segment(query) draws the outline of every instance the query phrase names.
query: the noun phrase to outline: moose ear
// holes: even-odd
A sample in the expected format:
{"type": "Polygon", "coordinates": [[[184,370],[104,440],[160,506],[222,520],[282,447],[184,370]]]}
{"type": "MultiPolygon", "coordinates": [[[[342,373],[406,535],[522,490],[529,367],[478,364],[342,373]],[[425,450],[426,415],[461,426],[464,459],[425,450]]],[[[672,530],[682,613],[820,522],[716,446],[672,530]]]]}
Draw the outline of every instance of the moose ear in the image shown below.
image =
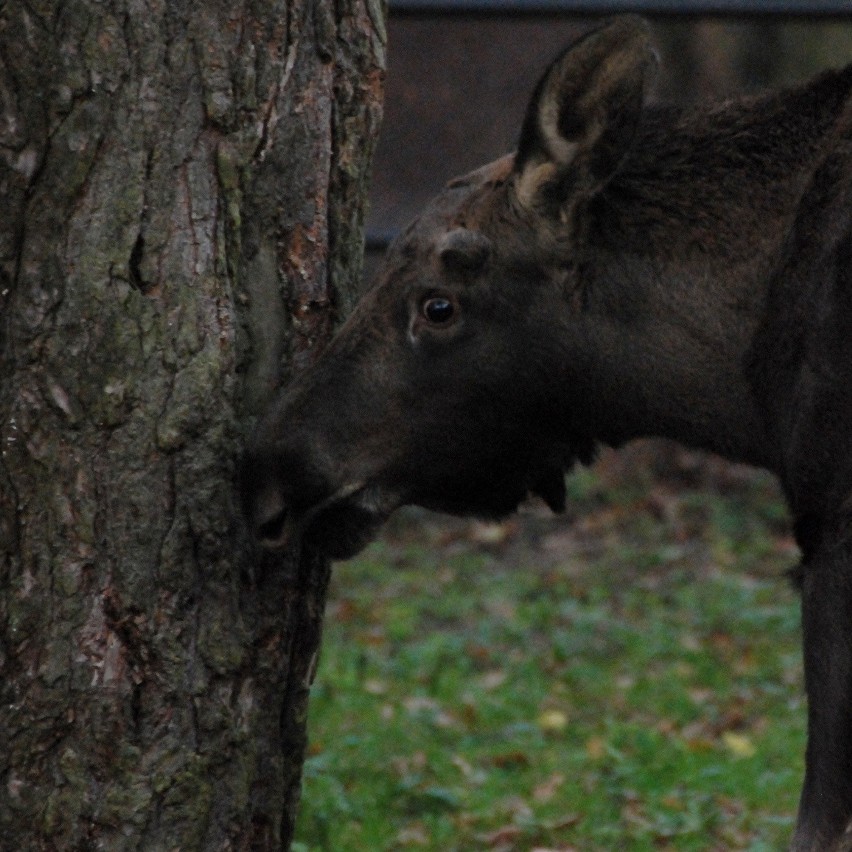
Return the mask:
{"type": "Polygon", "coordinates": [[[515,190],[522,205],[531,208],[562,208],[573,192],[592,193],[604,184],[622,161],[633,139],[642,109],[645,88],[656,66],[656,55],[651,45],[648,25],[640,18],[627,15],[587,34],[557,58],[544,74],[533,94],[525,116],[515,162],[515,190]]]}

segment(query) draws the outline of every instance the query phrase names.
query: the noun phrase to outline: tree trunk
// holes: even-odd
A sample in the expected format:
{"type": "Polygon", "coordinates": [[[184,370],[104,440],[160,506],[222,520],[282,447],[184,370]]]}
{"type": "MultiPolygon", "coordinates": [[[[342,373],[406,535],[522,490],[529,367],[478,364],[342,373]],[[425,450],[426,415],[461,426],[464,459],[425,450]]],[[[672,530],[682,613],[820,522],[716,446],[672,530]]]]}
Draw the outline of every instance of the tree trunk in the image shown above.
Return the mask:
{"type": "Polygon", "coordinates": [[[296,555],[278,559],[257,555],[242,526],[236,484],[239,449],[249,423],[283,373],[309,359],[350,304],[359,283],[364,190],[381,104],[384,34],[381,0],[282,0],[192,3],[175,0],[14,0],[0,4],[0,683],[0,845],[4,849],[281,849],[290,845],[304,750],[307,694],[317,653],[328,566],[296,555]]]}

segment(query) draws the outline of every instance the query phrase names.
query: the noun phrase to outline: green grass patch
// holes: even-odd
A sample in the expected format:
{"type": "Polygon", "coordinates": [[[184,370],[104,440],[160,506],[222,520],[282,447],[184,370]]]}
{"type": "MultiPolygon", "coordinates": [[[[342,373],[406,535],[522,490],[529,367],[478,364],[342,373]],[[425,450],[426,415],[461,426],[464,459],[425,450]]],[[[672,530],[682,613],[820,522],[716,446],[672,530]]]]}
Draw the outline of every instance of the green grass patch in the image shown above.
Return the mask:
{"type": "Polygon", "coordinates": [[[311,699],[311,742],[295,850],[639,850],[782,849],[791,832],[801,776],[805,733],[797,598],[782,573],[795,559],[777,491],[760,476],[688,484],[649,480],[646,474],[603,473],[584,471],[570,483],[573,521],[552,521],[537,515],[497,527],[455,522],[446,527],[417,513],[399,521],[359,559],[335,567],[322,659],[311,699]]]}

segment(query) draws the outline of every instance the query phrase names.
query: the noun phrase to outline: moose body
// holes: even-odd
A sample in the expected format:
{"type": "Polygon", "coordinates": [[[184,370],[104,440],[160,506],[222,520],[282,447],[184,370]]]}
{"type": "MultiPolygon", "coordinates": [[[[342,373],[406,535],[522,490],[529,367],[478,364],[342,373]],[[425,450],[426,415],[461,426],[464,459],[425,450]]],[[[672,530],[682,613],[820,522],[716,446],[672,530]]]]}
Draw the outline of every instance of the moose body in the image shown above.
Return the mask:
{"type": "Polygon", "coordinates": [[[380,276],[318,361],[278,394],[247,449],[244,473],[246,508],[259,539],[276,548],[298,540],[340,559],[357,553],[394,509],[407,502],[449,512],[490,517],[505,516],[532,492],[558,511],[565,502],[564,474],[576,461],[589,462],[598,443],[616,446],[639,436],[663,436],[772,470],[781,478],[799,542],[808,723],[806,771],[793,849],[821,851],[852,848],[852,218],[852,66],[787,90],[699,109],[677,110],[643,103],[656,60],[643,21],[624,17],[589,33],[549,66],[531,98],[515,153],[451,183],[392,246],[380,276]]]}

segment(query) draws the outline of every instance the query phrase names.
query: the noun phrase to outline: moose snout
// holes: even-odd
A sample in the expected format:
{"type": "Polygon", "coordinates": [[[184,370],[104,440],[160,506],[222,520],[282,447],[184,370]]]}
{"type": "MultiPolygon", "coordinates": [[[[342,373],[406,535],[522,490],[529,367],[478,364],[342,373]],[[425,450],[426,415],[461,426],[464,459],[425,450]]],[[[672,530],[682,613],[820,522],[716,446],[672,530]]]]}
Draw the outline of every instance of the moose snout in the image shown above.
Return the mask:
{"type": "Polygon", "coordinates": [[[352,489],[340,487],[335,476],[325,472],[310,441],[293,439],[285,444],[281,441],[250,445],[242,459],[241,484],[243,511],[249,528],[257,543],[270,550],[283,550],[304,539],[306,531],[313,529],[318,519],[325,515],[331,507],[337,506],[348,497],[352,489]]]}
{"type": "Polygon", "coordinates": [[[270,549],[280,549],[286,547],[291,537],[291,529],[288,523],[292,518],[292,513],[281,488],[273,483],[268,483],[264,488],[254,495],[248,518],[254,538],[263,546],[270,549]]]}
{"type": "Polygon", "coordinates": [[[243,513],[250,531],[257,543],[268,549],[280,550],[289,546],[297,536],[300,522],[306,511],[317,502],[322,500],[328,487],[312,460],[313,455],[305,441],[274,439],[260,431],[245,450],[242,458],[240,482],[243,513]]]}
{"type": "Polygon", "coordinates": [[[278,443],[272,450],[251,448],[244,455],[241,479],[243,511],[248,526],[256,542],[266,549],[280,551],[297,546],[304,546],[333,558],[350,558],[367,544],[400,501],[359,478],[347,475],[344,464],[325,468],[315,456],[300,443],[300,452],[291,447],[284,451],[278,443]]]}
{"type": "Polygon", "coordinates": [[[244,453],[241,465],[240,485],[243,513],[251,534],[260,545],[272,549],[280,549],[286,547],[292,534],[291,525],[293,515],[292,500],[285,489],[283,476],[278,464],[267,454],[250,449],[244,453]]]}

